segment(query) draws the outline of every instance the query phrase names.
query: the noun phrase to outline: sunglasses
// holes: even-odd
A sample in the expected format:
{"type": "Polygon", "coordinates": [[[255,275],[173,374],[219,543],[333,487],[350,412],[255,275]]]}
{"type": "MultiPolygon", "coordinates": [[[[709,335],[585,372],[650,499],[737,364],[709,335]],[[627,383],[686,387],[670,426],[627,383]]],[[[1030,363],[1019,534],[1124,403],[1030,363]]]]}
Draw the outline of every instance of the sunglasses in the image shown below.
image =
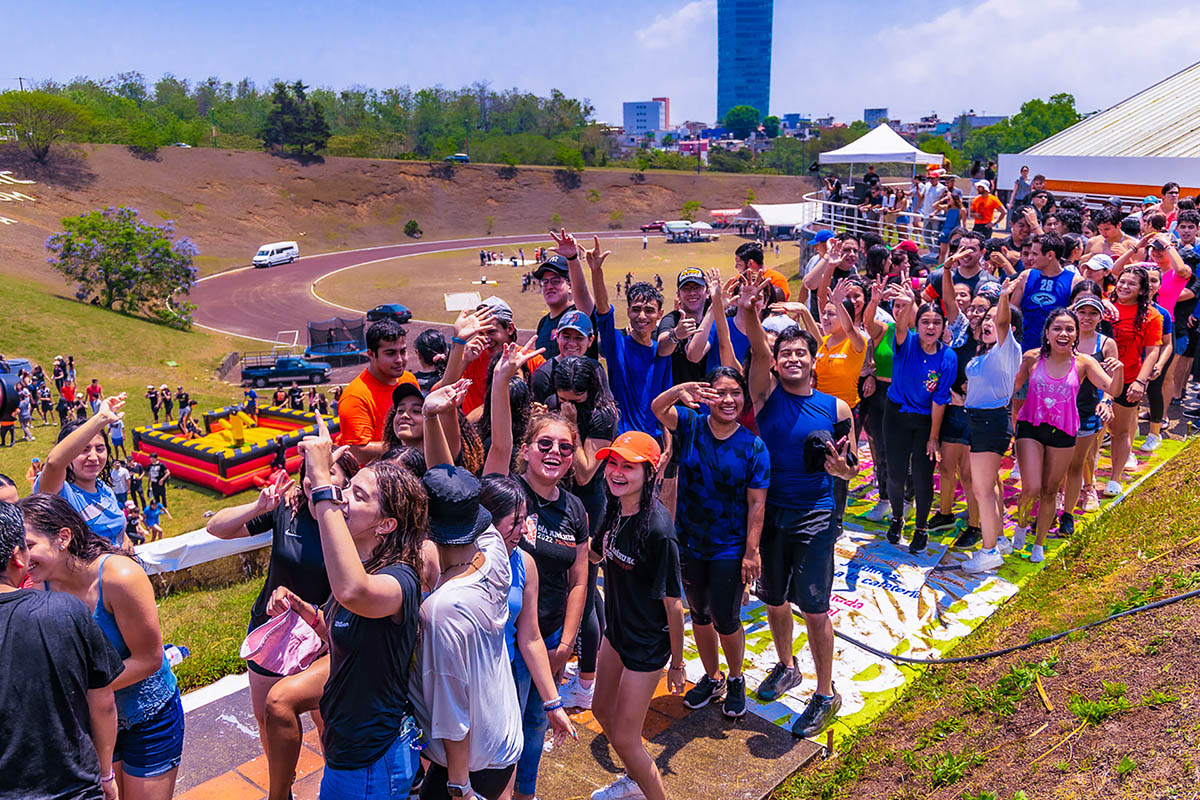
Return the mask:
{"type": "Polygon", "coordinates": [[[548,454],[554,449],[556,444],[558,452],[562,457],[572,457],[576,449],[575,445],[569,442],[556,442],[552,439],[548,437],[543,437],[536,440],[535,444],[538,450],[543,454],[548,454]]]}

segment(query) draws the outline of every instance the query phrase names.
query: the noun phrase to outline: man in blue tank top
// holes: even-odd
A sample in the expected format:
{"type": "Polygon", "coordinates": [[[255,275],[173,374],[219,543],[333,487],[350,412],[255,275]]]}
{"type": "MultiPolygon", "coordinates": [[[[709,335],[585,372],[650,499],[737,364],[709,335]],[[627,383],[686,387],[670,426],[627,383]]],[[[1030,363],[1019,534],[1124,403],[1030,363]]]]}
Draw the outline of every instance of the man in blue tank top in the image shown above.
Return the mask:
{"type": "MultiPolygon", "coordinates": [[[[772,466],[761,544],[762,571],[757,592],[768,608],[768,621],[780,661],[758,689],[759,698],[772,702],[802,681],[793,653],[793,603],[801,608],[817,675],[817,688],[804,712],[794,721],[791,732],[802,737],[814,737],[833,721],[842,703],[832,684],[833,628],[828,615],[834,567],[834,547],[840,528],[834,492],[835,480],[849,481],[857,472],[856,439],[850,409],[844,401],[813,389],[813,362],[819,346],[813,335],[794,326],[783,330],[770,348],[757,309],[745,317],[752,350],[749,385],[761,439],[766,443],[772,466]],[[823,467],[813,471],[805,455],[810,434],[821,433],[833,439],[827,446],[823,467]]],[[[750,290],[758,294],[763,283],[747,275],[750,290]]]]}
{"type": "Polygon", "coordinates": [[[1078,273],[1066,271],[1062,263],[1066,255],[1066,244],[1059,234],[1045,233],[1033,239],[1031,257],[1032,267],[1021,273],[1011,294],[1011,303],[1020,307],[1023,317],[1022,351],[1040,348],[1045,321],[1053,310],[1069,306],[1070,294],[1075,284],[1082,279],[1078,273]]]}

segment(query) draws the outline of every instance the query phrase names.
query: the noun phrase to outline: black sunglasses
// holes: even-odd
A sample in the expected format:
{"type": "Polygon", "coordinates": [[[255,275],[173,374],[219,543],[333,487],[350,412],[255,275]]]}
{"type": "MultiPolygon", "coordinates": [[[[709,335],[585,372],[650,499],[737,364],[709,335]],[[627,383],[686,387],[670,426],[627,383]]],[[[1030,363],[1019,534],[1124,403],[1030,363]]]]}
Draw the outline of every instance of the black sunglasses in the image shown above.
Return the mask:
{"type": "MultiPolygon", "coordinates": [[[[557,443],[549,437],[543,437],[536,440],[535,444],[538,450],[543,454],[549,454],[557,443]]],[[[557,448],[560,455],[566,457],[572,457],[576,448],[573,443],[559,441],[557,444],[557,448]]]]}

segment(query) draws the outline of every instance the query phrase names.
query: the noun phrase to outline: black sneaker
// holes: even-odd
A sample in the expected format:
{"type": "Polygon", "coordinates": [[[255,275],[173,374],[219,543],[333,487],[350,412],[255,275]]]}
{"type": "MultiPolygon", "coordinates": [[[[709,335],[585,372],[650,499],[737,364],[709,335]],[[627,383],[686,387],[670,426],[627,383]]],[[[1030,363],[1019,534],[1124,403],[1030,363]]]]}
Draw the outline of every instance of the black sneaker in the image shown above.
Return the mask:
{"type": "Polygon", "coordinates": [[[953,528],[957,523],[957,518],[952,514],[947,514],[939,513],[928,519],[927,529],[933,531],[949,528],[953,528]]]}
{"type": "Polygon", "coordinates": [[[913,555],[918,555],[925,552],[928,542],[928,534],[926,530],[922,529],[915,530],[911,541],[909,545],[909,553],[913,555]]]}
{"type": "Polygon", "coordinates": [[[953,545],[956,548],[969,549],[973,548],[982,541],[982,533],[980,528],[976,526],[968,526],[964,530],[956,539],[953,545]]]}
{"type": "Polygon", "coordinates": [[[722,696],[726,690],[726,679],[723,675],[715,681],[706,675],[685,694],[683,701],[684,705],[691,709],[699,709],[706,705],[713,700],[722,696]]]}
{"type": "Polygon", "coordinates": [[[1058,536],[1064,538],[1069,538],[1073,536],[1075,531],[1075,523],[1073,514],[1065,512],[1060,516],[1058,531],[1058,536]]]}
{"type": "Polygon", "coordinates": [[[791,730],[793,735],[804,738],[810,738],[819,734],[834,720],[842,704],[841,696],[835,692],[832,697],[825,697],[814,693],[804,711],[793,723],[791,730]]]}
{"type": "Polygon", "coordinates": [[[904,525],[903,519],[897,519],[893,518],[890,524],[887,534],[887,541],[894,546],[900,543],[904,525]]]}
{"type": "Polygon", "coordinates": [[[722,712],[726,717],[735,718],[740,718],[746,714],[745,680],[744,676],[734,677],[729,678],[727,684],[727,692],[722,707],[722,712]]]}
{"type": "Polygon", "coordinates": [[[784,694],[790,689],[800,684],[802,679],[793,659],[792,665],[786,666],[778,662],[768,676],[758,688],[756,693],[760,699],[770,702],[775,700],[784,694]]]}

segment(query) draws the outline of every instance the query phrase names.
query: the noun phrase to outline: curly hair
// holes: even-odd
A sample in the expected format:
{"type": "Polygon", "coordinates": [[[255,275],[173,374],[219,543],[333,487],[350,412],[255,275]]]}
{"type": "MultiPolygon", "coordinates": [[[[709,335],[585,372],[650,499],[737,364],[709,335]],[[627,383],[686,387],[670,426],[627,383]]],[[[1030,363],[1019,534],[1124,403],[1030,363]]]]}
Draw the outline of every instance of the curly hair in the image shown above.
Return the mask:
{"type": "Polygon", "coordinates": [[[1041,339],[1041,348],[1040,350],[1042,358],[1048,357],[1051,349],[1048,337],[1049,330],[1054,321],[1060,317],[1065,316],[1070,318],[1075,326],[1076,330],[1075,341],[1072,346],[1073,348],[1078,345],[1079,335],[1079,323],[1078,318],[1074,311],[1068,308],[1061,308],[1052,312],[1047,318],[1044,324],[1041,339]]]}
{"type": "Polygon", "coordinates": [[[374,473],[378,488],[382,518],[395,520],[396,524],[392,531],[382,537],[372,553],[364,563],[364,569],[369,573],[374,573],[387,566],[398,563],[406,563],[420,575],[422,566],[421,545],[428,532],[428,497],[420,481],[410,470],[393,462],[381,461],[364,468],[374,473]]]}

